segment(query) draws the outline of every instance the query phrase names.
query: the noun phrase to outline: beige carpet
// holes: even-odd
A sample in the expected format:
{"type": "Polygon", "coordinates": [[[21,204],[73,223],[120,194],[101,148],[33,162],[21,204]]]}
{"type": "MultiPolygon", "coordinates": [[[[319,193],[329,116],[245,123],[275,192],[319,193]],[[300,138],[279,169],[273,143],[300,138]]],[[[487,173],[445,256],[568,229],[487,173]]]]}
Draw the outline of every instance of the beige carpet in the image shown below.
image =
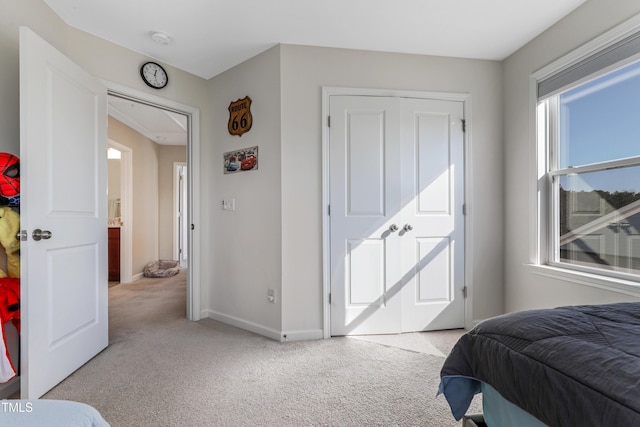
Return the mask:
{"type": "MultiPolygon", "coordinates": [[[[110,289],[110,346],[104,351],[47,394],[43,398],[75,400],[92,405],[114,426],[457,426],[443,397],[435,398],[440,367],[460,331],[448,331],[379,337],[337,338],[315,341],[280,343],[207,319],[196,323],[185,320],[185,271],[170,279],[142,279],[132,284],[119,285],[110,289]]],[[[480,402],[474,402],[473,411],[480,412],[480,402]]]]}

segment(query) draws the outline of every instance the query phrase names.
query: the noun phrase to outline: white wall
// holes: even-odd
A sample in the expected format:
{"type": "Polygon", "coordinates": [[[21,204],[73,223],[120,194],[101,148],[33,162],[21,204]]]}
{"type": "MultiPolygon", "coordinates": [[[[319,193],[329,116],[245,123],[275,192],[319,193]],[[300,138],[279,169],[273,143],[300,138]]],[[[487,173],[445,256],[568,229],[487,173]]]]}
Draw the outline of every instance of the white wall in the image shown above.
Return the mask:
{"type": "Polygon", "coordinates": [[[627,295],[586,286],[565,280],[534,274],[528,264],[535,261],[530,226],[535,220],[535,207],[532,202],[535,196],[532,191],[531,180],[536,178],[533,173],[534,155],[533,125],[531,107],[535,101],[530,95],[529,79],[532,73],[584,44],[590,40],[640,12],[640,3],[636,0],[590,0],[571,14],[504,61],[504,95],[505,168],[506,226],[505,251],[506,260],[505,282],[506,311],[552,307],[561,305],[602,303],[635,300],[639,299],[627,295]]]}
{"type": "Polygon", "coordinates": [[[212,182],[203,203],[209,211],[203,216],[211,222],[211,247],[203,252],[203,266],[212,268],[201,276],[207,279],[210,295],[208,316],[239,325],[276,339],[280,338],[282,301],[281,276],[281,169],[291,168],[291,162],[281,162],[280,67],[280,49],[275,47],[211,79],[210,84],[210,100],[213,104],[212,114],[209,119],[214,137],[210,144],[202,144],[203,183],[212,182]],[[229,104],[248,95],[252,100],[251,108],[253,123],[251,130],[241,136],[230,135],[227,129],[229,104]],[[223,153],[258,145],[258,170],[224,175],[223,170],[223,153]],[[223,199],[235,199],[235,211],[223,211],[220,206],[223,199]],[[267,289],[274,289],[276,293],[275,305],[267,301],[267,289]]]}
{"type": "Polygon", "coordinates": [[[473,193],[468,196],[470,220],[467,279],[473,294],[472,321],[503,313],[503,235],[502,78],[502,68],[499,62],[312,47],[281,45],[282,122],[282,264],[283,332],[294,335],[321,330],[323,325],[322,310],[322,219],[325,209],[322,204],[322,125],[326,121],[321,116],[323,86],[393,89],[471,94],[471,119],[469,123],[470,158],[469,181],[473,183],[473,193]]]}

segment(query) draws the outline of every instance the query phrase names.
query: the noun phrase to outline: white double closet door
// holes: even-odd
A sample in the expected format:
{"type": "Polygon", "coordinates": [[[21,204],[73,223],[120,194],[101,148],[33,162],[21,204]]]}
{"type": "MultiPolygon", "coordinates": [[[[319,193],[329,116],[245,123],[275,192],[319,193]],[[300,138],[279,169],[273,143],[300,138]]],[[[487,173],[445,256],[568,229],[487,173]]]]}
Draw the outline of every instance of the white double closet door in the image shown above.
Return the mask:
{"type": "Polygon", "coordinates": [[[396,333],[464,327],[464,221],[463,214],[464,192],[464,164],[463,101],[366,96],[332,96],[329,101],[330,117],[329,146],[330,194],[331,335],[396,333]]]}

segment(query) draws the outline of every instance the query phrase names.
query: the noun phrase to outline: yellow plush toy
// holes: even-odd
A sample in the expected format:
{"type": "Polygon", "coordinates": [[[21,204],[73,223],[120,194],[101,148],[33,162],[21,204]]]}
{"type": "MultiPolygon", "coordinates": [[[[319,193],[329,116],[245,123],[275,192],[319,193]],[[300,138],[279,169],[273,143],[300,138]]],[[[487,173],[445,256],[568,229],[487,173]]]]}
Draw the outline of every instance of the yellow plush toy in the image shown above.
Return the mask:
{"type": "MultiPolygon", "coordinates": [[[[7,257],[7,265],[8,277],[15,278],[20,278],[20,257],[19,253],[20,247],[20,242],[16,236],[20,229],[20,215],[9,207],[0,207],[0,243],[5,249],[7,257]]],[[[0,277],[2,277],[4,272],[0,271],[0,277]]]]}

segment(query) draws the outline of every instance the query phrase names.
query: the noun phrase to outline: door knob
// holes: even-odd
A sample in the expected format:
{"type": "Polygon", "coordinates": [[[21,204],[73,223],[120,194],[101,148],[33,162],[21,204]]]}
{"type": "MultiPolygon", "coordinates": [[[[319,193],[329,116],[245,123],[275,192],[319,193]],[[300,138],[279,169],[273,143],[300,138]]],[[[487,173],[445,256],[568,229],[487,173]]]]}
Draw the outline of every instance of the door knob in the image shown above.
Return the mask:
{"type": "Polygon", "coordinates": [[[51,232],[47,230],[35,229],[32,234],[32,237],[34,241],[39,241],[42,239],[47,240],[51,238],[52,237],[52,233],[51,232]]]}
{"type": "Polygon", "coordinates": [[[410,224],[405,224],[403,228],[405,232],[407,232],[413,230],[413,226],[410,224]]]}
{"type": "Polygon", "coordinates": [[[396,224],[392,224],[389,228],[389,231],[394,232],[398,231],[399,228],[398,227],[396,224]]]}

